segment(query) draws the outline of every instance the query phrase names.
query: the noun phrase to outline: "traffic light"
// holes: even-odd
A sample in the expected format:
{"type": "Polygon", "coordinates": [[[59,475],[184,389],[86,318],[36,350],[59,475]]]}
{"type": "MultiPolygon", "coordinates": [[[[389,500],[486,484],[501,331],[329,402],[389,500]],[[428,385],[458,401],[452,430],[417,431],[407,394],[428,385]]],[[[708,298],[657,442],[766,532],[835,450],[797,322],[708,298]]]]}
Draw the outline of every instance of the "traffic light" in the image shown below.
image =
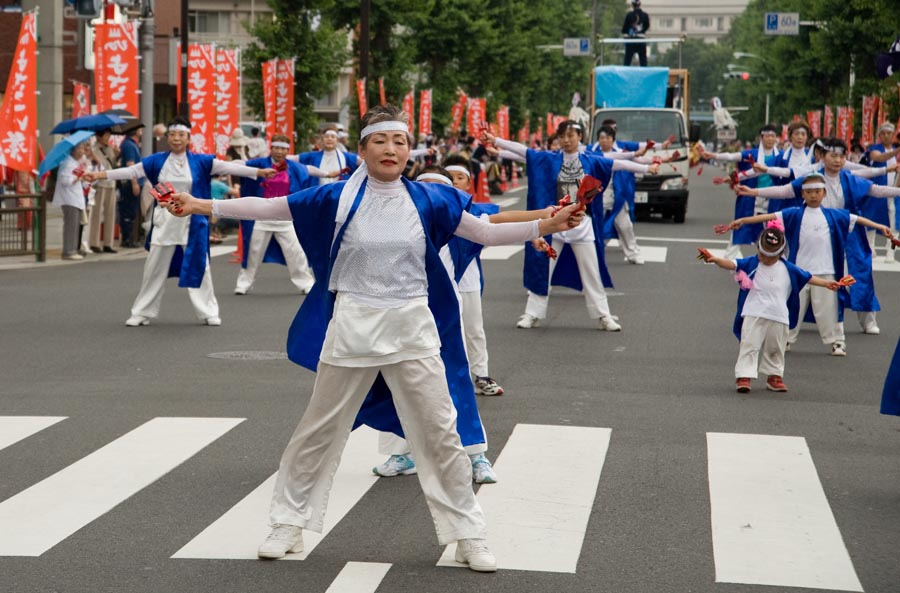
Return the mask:
{"type": "Polygon", "coordinates": [[[724,74],[723,73],[723,77],[727,79],[738,79],[746,81],[750,79],[750,73],[746,71],[731,71],[724,74]]]}
{"type": "Polygon", "coordinates": [[[80,19],[95,19],[100,17],[102,8],[102,0],[75,0],[75,9],[76,17],[80,19]]]}

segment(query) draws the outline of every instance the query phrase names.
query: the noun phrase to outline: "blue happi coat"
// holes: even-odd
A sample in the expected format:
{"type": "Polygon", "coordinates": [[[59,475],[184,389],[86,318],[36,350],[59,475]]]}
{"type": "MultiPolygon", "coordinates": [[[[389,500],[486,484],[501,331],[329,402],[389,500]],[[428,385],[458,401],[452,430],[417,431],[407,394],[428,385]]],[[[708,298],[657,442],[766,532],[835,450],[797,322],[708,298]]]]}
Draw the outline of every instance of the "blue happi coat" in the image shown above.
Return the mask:
{"type": "MultiPolygon", "coordinates": [[[[356,153],[344,152],[336,149],[335,151],[337,155],[338,162],[341,169],[349,167],[351,172],[342,174],[339,179],[343,181],[347,180],[352,173],[358,166],[358,157],[356,153]]],[[[313,166],[321,168],[321,163],[324,155],[324,151],[313,151],[298,154],[299,163],[313,166]]],[[[320,178],[319,183],[323,184],[320,178]]]]}
{"type": "MultiPolygon", "coordinates": [[[[529,148],[526,154],[528,178],[527,209],[531,210],[542,209],[557,203],[557,181],[563,162],[563,154],[559,151],[536,151],[529,148]]],[[[524,285],[528,290],[536,294],[546,296],[551,283],[549,277],[549,259],[546,255],[534,249],[529,242],[525,245],[524,285]]],[[[583,288],[578,270],[574,252],[568,244],[559,253],[552,280],[553,285],[565,286],[579,291],[583,288]]],[[[605,287],[613,286],[605,261],[603,235],[604,216],[599,194],[592,207],[591,223],[593,227],[600,277],[605,287]]],[[[584,173],[600,180],[604,188],[608,185],[611,177],[613,161],[590,153],[582,153],[578,157],[581,161],[584,173]]],[[[552,238],[549,236],[545,238],[549,244],[552,238]]]]}
{"type": "MultiPolygon", "coordinates": [[[[865,226],[857,225],[847,239],[845,253],[847,264],[847,272],[853,276],[856,281],[849,289],[850,299],[850,308],[855,311],[880,311],[880,305],[876,296],[872,271],[872,252],[866,234],[865,226]]],[[[849,171],[841,170],[840,175],[845,204],[844,208],[850,213],[862,216],[860,212],[862,200],[867,194],[872,183],[865,179],[852,175],[849,171]]],[[[802,197],[802,178],[792,182],[795,197],[802,197]]]]}
{"type": "MultiPolygon", "coordinates": [[[[785,199],[775,198],[769,198],[768,213],[774,213],[792,207],[800,207],[804,205],[802,198],[789,198],[785,199]]],[[[773,164],[769,165],[780,168],[790,168],[790,160],[794,150],[792,145],[773,159],[773,164]]],[[[771,177],[774,185],[785,185],[790,183],[796,179],[792,169],[789,177],[771,177]]],[[[803,149],[804,154],[809,155],[809,149],[803,149]]]]}
{"type": "MultiPolygon", "coordinates": [[[[873,198],[866,197],[862,199],[860,215],[880,224],[889,225],[888,203],[887,199],[873,198]]],[[[886,148],[882,143],[869,146],[865,154],[869,166],[877,168],[887,168],[887,162],[876,162],[869,160],[870,153],[874,150],[883,153],[891,150],[891,148],[886,148]]],[[[885,174],[869,179],[872,183],[880,185],[887,185],[887,170],[885,174]]]]}
{"type": "MultiPolygon", "coordinates": [[[[305,166],[293,161],[285,161],[287,165],[287,171],[290,182],[290,193],[295,193],[315,185],[315,179],[309,175],[305,166]]],[[[280,245],[273,235],[266,248],[263,258],[263,263],[274,263],[286,265],[286,260],[280,245]]],[[[254,225],[254,220],[243,220],[240,222],[241,228],[241,238],[243,245],[241,267],[246,269],[250,242],[254,225]]],[[[262,197],[263,191],[262,180],[255,178],[241,178],[241,197],[262,197]]],[[[269,168],[273,166],[271,157],[267,156],[246,161],[247,166],[262,168],[269,168]]]]}
{"type": "MultiPolygon", "coordinates": [[[[176,246],[167,277],[179,277],[178,286],[188,288],[200,288],[205,271],[209,252],[209,217],[193,214],[190,218],[189,233],[186,246],[176,246]]],[[[215,155],[197,154],[187,151],[186,155],[192,177],[191,194],[196,198],[211,199],[211,173],[215,155]]],[[[159,181],[159,174],[170,153],[170,151],[152,154],[141,160],[146,178],[154,187],[159,181]]],[[[151,216],[151,228],[145,243],[145,249],[149,250],[153,231],[151,216]]]]}
{"type": "MultiPolygon", "coordinates": [[[[789,316],[789,329],[797,326],[799,314],[799,292],[809,281],[812,275],[787,260],[781,259],[787,268],[791,283],[791,291],[788,298],[787,305],[789,316]]],[[[748,289],[740,289],[738,297],[736,314],[733,326],[733,333],[740,341],[743,321],[741,314],[744,304],[749,293],[748,289]]],[[[737,260],[737,271],[743,271],[752,279],[755,275],[757,269],[760,264],[758,254],[750,257],[737,260]]]]}
{"type": "Polygon", "coordinates": [[[899,341],[892,358],[884,384],[880,410],[881,414],[890,415],[896,415],[900,416],[900,343],[899,341]]]}
{"type": "MultiPolygon", "coordinates": [[[[428,305],[434,317],[441,341],[440,354],[445,366],[449,390],[458,414],[457,429],[464,447],[486,442],[477,407],[463,342],[458,303],[453,287],[438,252],[451,238],[470,199],[468,195],[441,184],[417,183],[402,179],[419,213],[426,238],[425,262],[428,286],[428,305]]],[[[297,313],[288,333],[287,352],[290,359],[305,368],[316,371],[327,327],[333,313],[335,294],[328,290],[332,268],[339,252],[344,231],[356,212],[365,190],[365,184],[360,188],[344,224],[338,229],[335,221],[340,194],[345,183],[333,183],[302,191],[288,197],[295,229],[317,280],[297,313]]],[[[404,436],[388,387],[380,373],[364,402],[355,421],[354,428],[363,424],[404,436]]]]}
{"type": "MultiPolygon", "coordinates": [[[[457,236],[453,236],[448,243],[454,267],[454,282],[459,283],[469,266],[474,261],[478,268],[480,277],[482,292],[484,287],[484,282],[480,257],[483,246],[457,236]]],[[[474,216],[479,217],[483,214],[491,215],[498,213],[500,209],[498,205],[491,203],[479,203],[471,202],[468,211],[474,216]]]]}
{"type": "MultiPolygon", "coordinates": [[[[755,244],[763,228],[763,223],[747,224],[732,232],[732,243],[736,245],[745,244],[755,244]]],[[[756,197],[745,195],[737,195],[735,201],[734,215],[735,219],[753,216],[755,212],[756,197]]],[[[754,148],[741,151],[741,160],[736,164],[739,172],[753,170],[749,158],[758,159],[760,148],[754,148]]],[[[749,178],[741,183],[751,188],[764,187],[771,185],[771,176],[766,175],[749,178]],[[761,177],[766,180],[764,184],[760,184],[761,177]]],[[[773,166],[780,153],[776,149],[771,155],[765,156],[764,163],[768,166],[773,166]]]]}

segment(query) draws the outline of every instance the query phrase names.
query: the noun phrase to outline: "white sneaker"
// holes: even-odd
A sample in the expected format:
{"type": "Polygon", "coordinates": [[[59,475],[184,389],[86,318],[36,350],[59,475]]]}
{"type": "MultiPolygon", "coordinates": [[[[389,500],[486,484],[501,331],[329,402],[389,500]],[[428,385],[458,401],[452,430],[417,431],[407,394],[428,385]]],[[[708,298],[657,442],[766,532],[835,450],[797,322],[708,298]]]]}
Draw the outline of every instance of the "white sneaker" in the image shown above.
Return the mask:
{"type": "Polygon", "coordinates": [[[473,481],[480,484],[486,483],[491,484],[498,481],[495,473],[490,462],[483,453],[473,455],[469,456],[472,466],[473,481]]]}
{"type": "Polygon", "coordinates": [[[519,319],[516,325],[517,328],[528,329],[532,328],[539,327],[541,320],[529,314],[525,313],[519,319]]]}
{"type": "Polygon", "coordinates": [[[206,319],[205,319],[204,323],[209,326],[220,326],[222,325],[222,321],[220,317],[210,317],[206,319]]]}
{"type": "Polygon", "coordinates": [[[63,255],[61,258],[64,260],[76,261],[83,260],[84,256],[78,253],[74,253],[74,254],[67,255],[63,255]]]}
{"type": "Polygon", "coordinates": [[[149,325],[149,319],[143,316],[137,315],[133,315],[126,320],[125,325],[130,327],[145,326],[149,325]]]}
{"type": "Polygon", "coordinates": [[[831,356],[847,356],[846,349],[846,345],[842,342],[832,342],[832,347],[831,356]]]}
{"type": "Polygon", "coordinates": [[[610,316],[608,316],[599,318],[598,323],[598,329],[602,331],[615,332],[621,331],[622,327],[610,316]]]}
{"type": "Polygon", "coordinates": [[[488,548],[484,539],[462,539],[457,542],[455,557],[456,562],[468,565],[471,570],[481,572],[494,572],[498,569],[496,559],[488,548]]]}
{"type": "Polygon", "coordinates": [[[880,329],[877,325],[873,324],[873,325],[863,329],[863,333],[871,335],[879,335],[880,333],[880,329]]]}
{"type": "Polygon", "coordinates": [[[418,473],[414,461],[411,455],[407,454],[405,455],[392,455],[382,464],[373,468],[373,473],[382,477],[392,477],[400,475],[410,475],[418,473]]]}
{"type": "Polygon", "coordinates": [[[786,352],[790,352],[792,349],[792,342],[788,341],[786,344],[785,349],[786,352]]]}
{"type": "Polygon", "coordinates": [[[284,524],[275,524],[273,529],[258,549],[258,557],[262,559],[277,559],[282,558],[288,553],[298,553],[303,551],[302,528],[297,526],[284,524]]]}
{"type": "Polygon", "coordinates": [[[245,295],[248,293],[248,289],[243,287],[236,287],[234,290],[234,294],[239,295],[245,295]]]}
{"type": "Polygon", "coordinates": [[[626,257],[625,260],[628,263],[636,265],[642,265],[646,262],[645,261],[641,256],[637,255],[633,257],[626,257]]]}

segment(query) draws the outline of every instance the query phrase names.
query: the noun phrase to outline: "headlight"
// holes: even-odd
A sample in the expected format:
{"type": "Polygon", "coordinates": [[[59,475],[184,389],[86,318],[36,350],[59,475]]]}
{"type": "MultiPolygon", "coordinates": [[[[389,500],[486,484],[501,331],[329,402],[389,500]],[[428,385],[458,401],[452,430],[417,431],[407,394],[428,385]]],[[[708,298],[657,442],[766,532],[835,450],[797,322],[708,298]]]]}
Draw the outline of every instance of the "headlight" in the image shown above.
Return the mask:
{"type": "Polygon", "coordinates": [[[676,190],[683,189],[687,184],[687,179],[683,177],[675,177],[666,180],[661,184],[660,189],[663,190],[676,190]]]}

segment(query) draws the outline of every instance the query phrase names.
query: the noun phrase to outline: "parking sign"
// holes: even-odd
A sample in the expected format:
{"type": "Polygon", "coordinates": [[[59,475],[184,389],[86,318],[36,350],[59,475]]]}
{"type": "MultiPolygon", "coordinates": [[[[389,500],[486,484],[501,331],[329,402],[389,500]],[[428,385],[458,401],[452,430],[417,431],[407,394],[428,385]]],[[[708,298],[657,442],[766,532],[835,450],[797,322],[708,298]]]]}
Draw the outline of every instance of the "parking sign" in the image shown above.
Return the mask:
{"type": "Polygon", "coordinates": [[[591,56],[591,46],[589,38],[564,38],[563,54],[566,56],[591,56]]]}
{"type": "Polygon", "coordinates": [[[768,35],[799,35],[799,13],[765,13],[765,21],[764,32],[768,35]]]}

